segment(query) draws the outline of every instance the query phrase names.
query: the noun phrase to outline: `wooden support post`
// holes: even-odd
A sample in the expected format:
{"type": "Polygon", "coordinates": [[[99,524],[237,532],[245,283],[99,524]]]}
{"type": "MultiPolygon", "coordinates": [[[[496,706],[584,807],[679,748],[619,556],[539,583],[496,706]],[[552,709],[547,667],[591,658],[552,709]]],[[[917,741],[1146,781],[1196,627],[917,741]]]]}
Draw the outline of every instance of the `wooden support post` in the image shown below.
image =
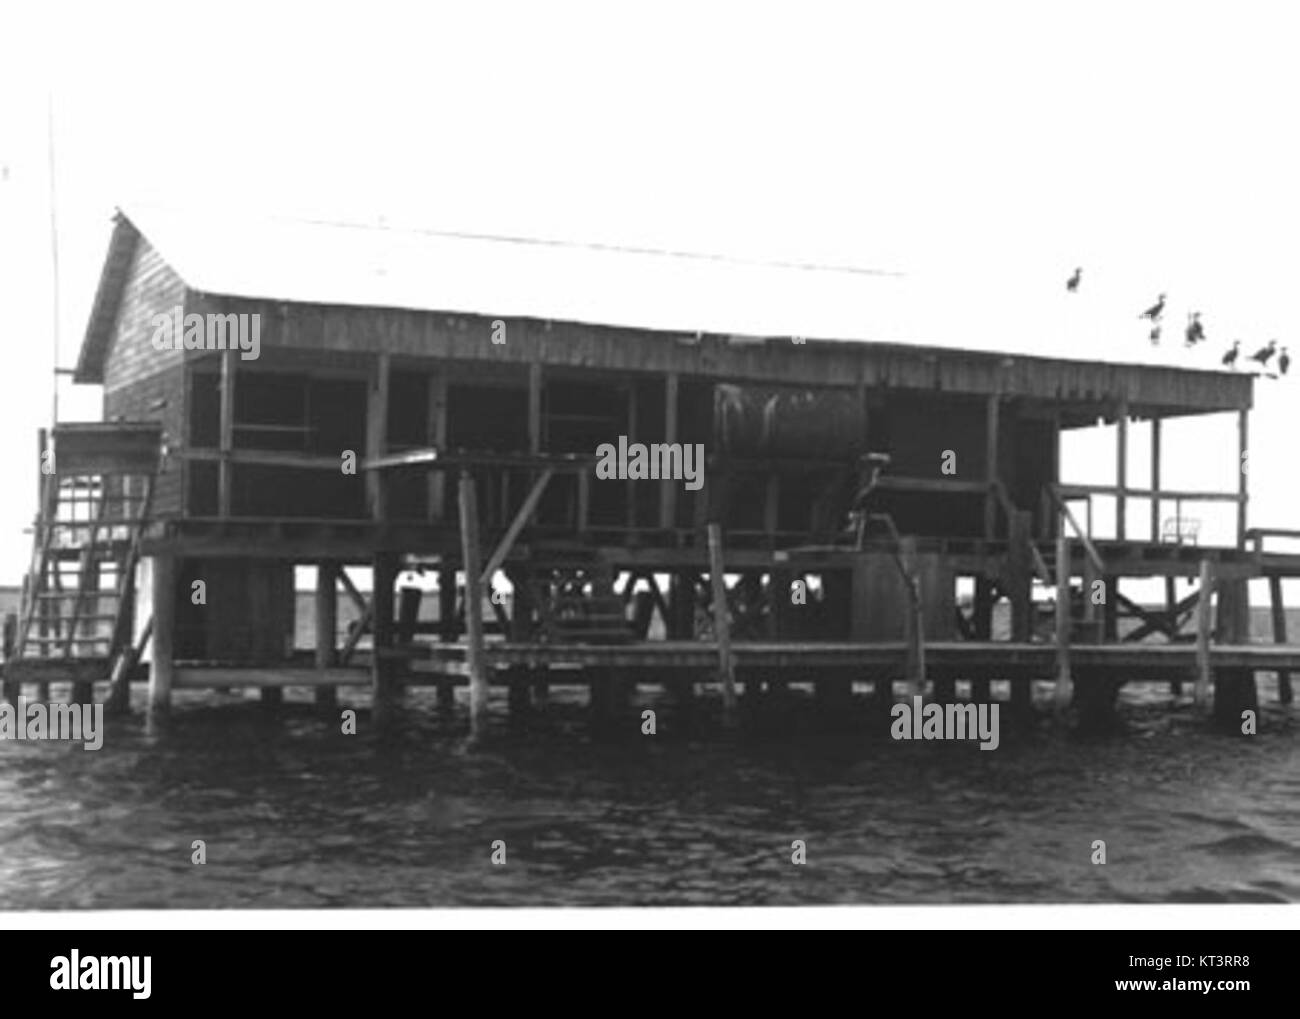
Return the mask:
{"type": "MultiPolygon", "coordinates": [[[[456,608],[457,592],[457,576],[455,570],[443,568],[438,572],[439,640],[444,643],[453,643],[457,638],[456,608]]],[[[455,702],[455,688],[453,680],[447,677],[440,677],[437,682],[437,701],[439,709],[448,710],[453,709],[455,702]]]]}
{"type": "Polygon", "coordinates": [[[476,485],[473,476],[467,471],[461,474],[459,486],[459,509],[462,546],[462,558],[465,574],[465,610],[467,650],[467,662],[470,675],[470,705],[472,734],[477,737],[486,730],[489,695],[489,686],[484,648],[481,562],[476,485]]]}
{"type": "Polygon", "coordinates": [[[1214,586],[1214,574],[1213,563],[1208,559],[1202,559],[1199,568],[1199,596],[1197,604],[1196,656],[1197,674],[1194,689],[1194,701],[1199,706],[1204,706],[1208,700],[1211,677],[1210,648],[1212,598],[1214,586]]]}
{"type": "MultiPolygon", "coordinates": [[[[976,577],[974,600],[974,630],[977,641],[989,641],[992,637],[992,619],[995,603],[993,583],[991,578],[980,576],[976,577]]],[[[970,700],[974,703],[990,703],[991,697],[990,678],[985,674],[970,679],[970,700]]]]}
{"type": "Polygon", "coordinates": [[[133,645],[127,645],[117,659],[110,678],[110,688],[105,707],[106,713],[120,715],[128,712],[130,705],[130,686],[131,674],[139,663],[146,648],[152,639],[153,617],[149,616],[138,638],[133,645]]]}
{"type": "Polygon", "coordinates": [[[1102,597],[1105,599],[1106,581],[1100,574],[1090,556],[1085,554],[1083,558],[1083,583],[1082,594],[1083,598],[1082,613],[1083,621],[1086,625],[1086,641],[1095,641],[1100,637],[1101,619],[1106,602],[1104,599],[1100,606],[1095,601],[1097,585],[1101,584],[1102,597]]]}
{"type": "Polygon", "coordinates": [[[1161,530],[1160,525],[1160,501],[1158,493],[1161,485],[1161,458],[1162,454],[1161,419],[1154,416],[1151,421],[1151,471],[1150,486],[1153,493],[1150,503],[1150,542],[1155,543],[1160,541],[1161,530]]]}
{"type": "Polygon", "coordinates": [[[417,632],[420,607],[423,597],[423,592],[421,588],[414,586],[402,586],[400,590],[398,605],[397,640],[402,644],[409,644],[414,641],[417,632]]]}
{"type": "Polygon", "coordinates": [[[17,680],[11,677],[15,674],[15,668],[13,660],[15,654],[18,617],[16,613],[6,613],[4,617],[3,632],[3,656],[4,660],[3,699],[15,705],[19,692],[19,684],[17,680]]]}
{"type": "Polygon", "coordinates": [[[907,697],[924,696],[926,681],[922,593],[916,576],[917,558],[917,541],[915,535],[906,535],[899,539],[899,559],[904,571],[904,583],[908,590],[908,601],[905,619],[907,697]]]}
{"type": "Polygon", "coordinates": [[[721,525],[716,522],[710,522],[707,529],[714,630],[714,635],[718,647],[720,680],[722,685],[724,716],[728,718],[733,716],[736,704],[735,676],[730,637],[730,622],[723,556],[721,525]]]}
{"type": "Polygon", "coordinates": [[[1055,613],[1056,657],[1056,683],[1054,693],[1054,704],[1059,713],[1070,703],[1073,693],[1073,684],[1070,667],[1070,637],[1071,615],[1070,581],[1071,571],[1069,539],[1063,533],[1056,538],[1056,608],[1055,613]]]}
{"type": "MultiPolygon", "coordinates": [[[[1034,567],[1031,555],[1030,538],[1032,515],[1029,511],[1017,511],[1012,518],[1007,562],[1008,570],[1007,585],[1011,611],[1011,640],[1017,642],[1027,642],[1031,639],[1033,622],[1032,586],[1034,567]]],[[[990,639],[986,636],[980,639],[990,639]]]]}
{"type": "MultiPolygon", "coordinates": [[[[430,446],[441,451],[446,448],[447,434],[447,379],[445,371],[437,370],[428,377],[428,400],[427,439],[430,446]]],[[[446,470],[436,469],[428,472],[427,485],[428,519],[432,522],[440,522],[446,519],[446,470]]]]}
{"type": "Polygon", "coordinates": [[[1247,514],[1248,498],[1248,479],[1247,466],[1249,410],[1241,409],[1238,416],[1238,439],[1239,453],[1236,466],[1238,481],[1237,524],[1237,548],[1245,550],[1246,545],[1247,514]]]}
{"type": "Polygon", "coordinates": [[[998,503],[996,496],[995,487],[999,477],[998,462],[1000,406],[1001,398],[1000,394],[990,394],[987,399],[986,408],[986,479],[988,487],[985,495],[984,518],[984,538],[986,542],[993,540],[996,530],[995,526],[998,503]]]}
{"type": "MultiPolygon", "coordinates": [[[[669,640],[691,640],[694,635],[695,579],[691,573],[674,572],[669,577],[668,612],[665,621],[666,633],[669,640]]],[[[693,700],[695,691],[695,681],[684,669],[665,670],[664,683],[674,702],[680,706],[689,706],[693,700]]]]}
{"type": "Polygon", "coordinates": [[[395,665],[386,655],[393,643],[394,603],[394,587],[397,571],[397,556],[388,552],[377,552],[373,558],[373,586],[371,596],[372,668],[372,710],[382,714],[389,706],[394,694],[393,680],[395,665]]]}
{"type": "Polygon", "coordinates": [[[592,479],[592,475],[589,469],[584,469],[577,474],[576,530],[580,533],[586,533],[589,526],[590,504],[590,487],[592,479]]]}
{"type": "Polygon", "coordinates": [[[220,460],[218,468],[218,511],[220,516],[227,517],[232,514],[232,476],[233,466],[231,458],[234,445],[234,424],[237,351],[230,350],[221,354],[220,375],[219,439],[220,460]]]}
{"type": "MultiPolygon", "coordinates": [[[[1272,575],[1269,581],[1273,638],[1276,643],[1287,644],[1287,627],[1281,577],[1272,575]]],[[[1293,702],[1293,695],[1290,671],[1281,670],[1277,673],[1278,681],[1279,699],[1282,704],[1289,705],[1293,702]]]]}
{"type": "MultiPolygon", "coordinates": [[[[1254,672],[1249,668],[1219,669],[1215,676],[1214,707],[1213,711],[1216,723],[1227,731],[1240,733],[1243,711],[1250,710],[1258,719],[1258,700],[1254,672]]],[[[1250,626],[1248,581],[1242,577],[1222,580],[1218,586],[1217,639],[1224,644],[1237,645],[1248,643],[1250,626]]]]}
{"type": "MultiPolygon", "coordinates": [[[[366,443],[366,457],[368,461],[377,459],[383,455],[387,448],[387,435],[391,357],[386,353],[380,353],[376,359],[368,395],[366,443]]],[[[387,518],[386,487],[383,472],[378,470],[366,470],[367,500],[371,517],[377,521],[387,518]]]]}
{"type": "Polygon", "coordinates": [[[1126,500],[1129,408],[1127,402],[1119,404],[1117,420],[1117,446],[1116,453],[1117,459],[1116,536],[1119,541],[1126,541],[1126,520],[1127,504],[1126,500]]]}
{"type": "MultiPolygon", "coordinates": [[[[1031,557],[1030,540],[1032,513],[1018,510],[1012,515],[1007,565],[1007,584],[1011,610],[1011,638],[1013,642],[1026,643],[1031,639],[1033,626],[1032,580],[1034,568],[1031,557]]],[[[1012,712],[1020,716],[1027,716],[1032,706],[1032,678],[1015,678],[1010,682],[1012,712]]]]}
{"type": "Polygon", "coordinates": [[[1118,610],[1121,599],[1119,588],[1120,578],[1116,575],[1105,579],[1105,600],[1102,613],[1102,642],[1114,642],[1118,640],[1118,610]]]}
{"type": "Polygon", "coordinates": [[[535,456],[541,452],[543,444],[542,426],[543,416],[543,370],[541,362],[535,361],[528,364],[528,397],[527,422],[529,441],[529,452],[535,456]]]}
{"type": "MultiPolygon", "coordinates": [[[[665,378],[665,417],[664,430],[665,442],[670,444],[677,442],[678,416],[679,379],[677,373],[669,373],[665,378]]],[[[660,527],[666,531],[676,526],[678,482],[671,480],[660,481],[660,527]]]]}
{"type": "Polygon", "coordinates": [[[150,560],[151,572],[151,594],[153,618],[153,651],[151,660],[149,694],[149,713],[157,715],[169,712],[174,673],[174,630],[176,611],[176,560],[173,554],[154,555],[150,560]]]}
{"type": "Polygon", "coordinates": [[[764,529],[771,547],[775,547],[776,535],[779,524],[780,486],[780,475],[774,472],[767,476],[765,487],[764,522],[764,529]]]}
{"type": "MultiPolygon", "coordinates": [[[[1164,579],[1166,610],[1166,615],[1168,622],[1167,636],[1172,641],[1179,628],[1178,621],[1179,614],[1176,593],[1175,578],[1167,575],[1164,579]]],[[[1175,679],[1170,681],[1170,692],[1175,698],[1182,694],[1182,681],[1175,679]]],[[[1139,630],[1145,630],[1149,624],[1144,624],[1139,630]]],[[[1126,639],[1139,639],[1132,636],[1126,639]]]]}
{"type": "MultiPolygon", "coordinates": [[[[338,605],[337,564],[332,561],[322,561],[317,564],[317,576],[314,607],[315,629],[315,665],[317,669],[328,669],[337,665],[337,637],[338,605]]],[[[337,687],[330,685],[319,685],[314,690],[315,703],[319,708],[332,709],[337,706],[337,687]]]]}

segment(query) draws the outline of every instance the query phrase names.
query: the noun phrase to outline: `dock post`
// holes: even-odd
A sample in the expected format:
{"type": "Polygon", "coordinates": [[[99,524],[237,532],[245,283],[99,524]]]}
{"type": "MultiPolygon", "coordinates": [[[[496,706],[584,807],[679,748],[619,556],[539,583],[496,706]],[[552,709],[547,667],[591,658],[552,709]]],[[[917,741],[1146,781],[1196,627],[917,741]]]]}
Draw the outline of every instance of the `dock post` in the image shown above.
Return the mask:
{"type": "MultiPolygon", "coordinates": [[[[1247,668],[1222,669],[1216,674],[1213,712],[1216,723],[1228,731],[1239,732],[1243,711],[1248,709],[1258,714],[1258,702],[1254,670],[1247,668]]],[[[1243,578],[1234,578],[1221,582],[1216,636],[1222,643],[1235,645],[1249,643],[1249,606],[1248,581],[1243,578]]]]}
{"type": "MultiPolygon", "coordinates": [[[[974,623],[976,640],[987,641],[992,640],[992,619],[995,603],[992,578],[980,575],[976,580],[974,600],[974,623]]],[[[970,679],[970,702],[975,703],[989,703],[991,699],[990,680],[987,674],[970,679]]]]}
{"type": "Polygon", "coordinates": [[[1065,709],[1071,701],[1073,692],[1069,653],[1071,613],[1070,579],[1071,571],[1069,539],[1060,533],[1056,540],[1056,605],[1055,614],[1056,658],[1056,681],[1054,693],[1055,708],[1059,712],[1065,709]]]}
{"type": "MultiPolygon", "coordinates": [[[[1273,638],[1276,643],[1287,644],[1287,628],[1280,576],[1270,576],[1269,581],[1273,638]]],[[[1279,697],[1280,702],[1285,705],[1291,705],[1293,696],[1290,671],[1280,670],[1277,672],[1279,697]]]]}
{"type": "MultiPolygon", "coordinates": [[[[315,665],[317,669],[328,669],[337,663],[337,567],[333,561],[323,561],[317,564],[317,577],[315,597],[315,665]]],[[[337,705],[337,688],[332,685],[319,685],[315,687],[314,696],[316,706],[323,709],[334,709],[337,705]]]]}
{"type": "MultiPolygon", "coordinates": [[[[691,640],[694,634],[695,591],[696,587],[695,578],[692,573],[679,571],[671,574],[669,580],[667,636],[672,641],[691,640]]],[[[683,670],[674,670],[667,674],[664,681],[674,703],[683,707],[689,706],[694,699],[695,683],[693,675],[683,670]]]]}
{"type": "Polygon", "coordinates": [[[906,535],[899,538],[899,555],[904,571],[904,583],[907,589],[908,600],[905,630],[907,650],[906,671],[907,697],[924,696],[926,682],[924,649],[923,596],[916,576],[917,542],[915,535],[906,535]]]}
{"type": "MultiPolygon", "coordinates": [[[[1011,515],[1007,564],[1009,596],[1011,615],[1011,641],[1019,643],[1029,643],[1033,624],[1031,538],[1033,515],[1030,511],[1018,510],[1011,515]]],[[[1015,678],[1010,681],[1011,706],[1013,714],[1020,716],[1028,715],[1032,706],[1032,678],[1015,678]]]]}
{"type": "Polygon", "coordinates": [[[486,729],[489,687],[484,654],[484,644],[480,542],[475,478],[467,471],[461,473],[459,485],[459,506],[463,564],[465,575],[465,614],[467,634],[467,658],[470,686],[471,733],[476,738],[486,729]]]}
{"type": "MultiPolygon", "coordinates": [[[[512,590],[508,620],[508,639],[514,643],[525,643],[529,640],[531,629],[531,608],[528,595],[520,579],[518,571],[507,569],[505,573],[512,590]]],[[[532,690],[534,669],[527,666],[513,666],[508,671],[508,708],[511,721],[526,717],[532,708],[532,690]]]]}
{"type": "Polygon", "coordinates": [[[16,672],[13,665],[13,657],[16,646],[17,621],[18,616],[14,613],[7,613],[4,618],[3,631],[3,653],[4,661],[3,700],[16,705],[19,684],[16,679],[10,677],[16,672]]]}
{"type": "Polygon", "coordinates": [[[374,554],[372,565],[373,574],[371,600],[372,652],[372,711],[381,716],[390,706],[394,692],[392,683],[393,663],[387,656],[393,642],[394,590],[397,568],[396,555],[381,551],[374,554]]]}
{"type": "MultiPolygon", "coordinates": [[[[454,643],[457,637],[456,613],[457,591],[457,576],[455,570],[443,568],[438,573],[439,638],[442,643],[454,643]]],[[[450,711],[455,706],[455,685],[451,678],[442,675],[437,681],[437,704],[440,710],[450,711]]]]}
{"type": "Polygon", "coordinates": [[[1204,706],[1208,699],[1211,676],[1210,651],[1211,614],[1214,581],[1213,563],[1207,557],[1200,561],[1197,608],[1196,651],[1197,674],[1194,689],[1194,703],[1199,706],[1204,706]]]}
{"type": "MultiPolygon", "coordinates": [[[[1168,621],[1168,633],[1171,640],[1178,629],[1178,619],[1176,591],[1176,582],[1173,576],[1164,577],[1165,589],[1166,616],[1168,621]]],[[[1182,690],[1182,680],[1175,679],[1170,682],[1170,693],[1175,697],[1181,696],[1182,690]]]]}
{"type": "Polygon", "coordinates": [[[164,715],[169,711],[174,674],[174,630],[176,610],[176,557],[170,553],[151,556],[151,596],[153,617],[152,644],[148,707],[150,716],[164,715]]]}
{"type": "Polygon", "coordinates": [[[722,687],[724,718],[730,721],[734,716],[736,702],[735,677],[730,636],[730,623],[723,558],[721,527],[717,522],[708,523],[707,532],[715,641],[718,647],[720,676],[722,687]]]}

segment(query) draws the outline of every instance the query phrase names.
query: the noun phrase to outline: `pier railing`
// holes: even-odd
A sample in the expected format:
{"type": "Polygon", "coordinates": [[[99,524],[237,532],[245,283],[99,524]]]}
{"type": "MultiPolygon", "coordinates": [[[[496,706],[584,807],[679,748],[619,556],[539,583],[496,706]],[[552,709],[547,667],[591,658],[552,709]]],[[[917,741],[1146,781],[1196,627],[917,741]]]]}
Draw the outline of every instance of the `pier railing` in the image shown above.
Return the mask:
{"type": "MultiPolygon", "coordinates": [[[[1077,534],[1094,538],[1092,523],[1092,504],[1097,496],[1116,500],[1116,537],[1121,541],[1126,538],[1125,515],[1128,499],[1148,500],[1150,504],[1150,541],[1156,543],[1168,540],[1196,544],[1201,520],[1184,516],[1185,504],[1215,504],[1230,503],[1238,506],[1239,519],[1247,497],[1241,493],[1075,484],[1054,484],[1044,489],[1044,497],[1062,505],[1074,501],[1085,502],[1086,528],[1070,515],[1070,522],[1077,534]],[[1161,517],[1163,503],[1174,503],[1174,517],[1161,517]]],[[[1239,545],[1244,548],[1244,531],[1239,545]]],[[[1068,507],[1063,507],[1063,512],[1069,515],[1068,507]]]]}

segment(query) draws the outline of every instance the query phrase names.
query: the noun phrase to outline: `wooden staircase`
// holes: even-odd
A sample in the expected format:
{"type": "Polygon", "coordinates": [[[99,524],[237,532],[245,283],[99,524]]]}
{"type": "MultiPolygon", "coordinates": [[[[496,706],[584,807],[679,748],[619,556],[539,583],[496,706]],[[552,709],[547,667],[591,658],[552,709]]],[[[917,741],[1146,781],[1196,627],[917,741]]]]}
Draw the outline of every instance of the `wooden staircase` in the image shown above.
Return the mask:
{"type": "Polygon", "coordinates": [[[40,682],[44,697],[50,680],[70,680],[75,684],[74,700],[91,699],[88,685],[116,674],[124,656],[135,656],[132,642],[135,578],[143,532],[151,515],[159,463],[160,430],[154,425],[78,425],[56,426],[51,447],[42,442],[39,510],[35,523],[32,555],[24,586],[13,655],[5,670],[7,693],[25,679],[40,682]]]}

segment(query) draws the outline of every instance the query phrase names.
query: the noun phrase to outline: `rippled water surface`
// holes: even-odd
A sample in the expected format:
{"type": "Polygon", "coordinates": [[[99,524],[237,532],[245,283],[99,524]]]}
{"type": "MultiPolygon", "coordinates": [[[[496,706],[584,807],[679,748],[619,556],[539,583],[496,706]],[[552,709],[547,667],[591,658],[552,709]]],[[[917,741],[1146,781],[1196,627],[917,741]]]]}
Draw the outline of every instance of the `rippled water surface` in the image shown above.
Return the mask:
{"type": "Polygon", "coordinates": [[[659,711],[659,735],[641,736],[635,711],[620,734],[592,730],[582,691],[557,691],[544,715],[521,730],[494,696],[492,728],[480,746],[467,746],[464,704],[452,715],[439,714],[431,691],[413,691],[395,719],[377,727],[361,701],[358,736],[345,736],[301,696],[273,714],[251,699],[213,693],[179,698],[171,723],[150,734],[140,715],[111,721],[101,752],[64,744],[0,742],[0,905],[6,908],[82,908],[1069,902],[1295,901],[1300,898],[1300,741],[1266,681],[1261,735],[1236,739],[1210,732],[1190,703],[1155,687],[1124,692],[1120,730],[1097,738],[1075,735],[1046,717],[1017,735],[1003,719],[1002,746],[988,753],[971,744],[905,743],[888,739],[888,718],[863,707],[830,734],[808,698],[725,731],[707,699],[689,720],[651,690],[638,699],[659,711]],[[1089,863],[1095,838],[1107,841],[1107,865],[1089,863]],[[507,866],[491,865],[491,842],[506,841],[507,866]],[[790,864],[794,839],[807,843],[807,866],[790,864]],[[207,865],[190,863],[195,838],[207,842],[207,865]]]}

